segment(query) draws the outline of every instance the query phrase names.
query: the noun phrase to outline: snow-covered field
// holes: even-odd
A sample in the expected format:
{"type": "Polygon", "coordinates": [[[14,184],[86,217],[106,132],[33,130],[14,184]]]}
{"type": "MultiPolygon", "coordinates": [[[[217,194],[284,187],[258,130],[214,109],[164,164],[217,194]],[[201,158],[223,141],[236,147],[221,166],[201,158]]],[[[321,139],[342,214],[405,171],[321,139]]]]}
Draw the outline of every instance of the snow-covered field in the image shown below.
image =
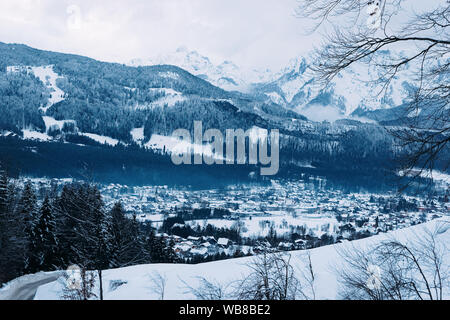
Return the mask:
{"type": "MultiPolygon", "coordinates": [[[[268,235],[271,224],[279,237],[280,236],[287,235],[292,231],[291,226],[305,226],[307,231],[308,230],[314,231],[315,236],[320,236],[325,233],[332,233],[338,228],[338,222],[334,217],[310,215],[307,214],[303,215],[294,216],[286,214],[286,212],[281,211],[279,212],[270,212],[270,215],[266,216],[257,216],[250,218],[244,218],[239,221],[243,223],[243,228],[241,228],[242,236],[247,237],[264,237],[268,235]]],[[[233,220],[217,219],[208,219],[207,223],[220,228],[224,227],[229,229],[237,222],[233,220]]],[[[189,223],[192,225],[198,225],[202,226],[204,224],[204,220],[199,220],[189,223]]]]}
{"type": "MultiPolygon", "coordinates": [[[[104,271],[104,291],[105,299],[113,300],[117,299],[150,300],[159,298],[151,279],[159,274],[166,279],[165,299],[194,299],[195,297],[185,285],[198,289],[200,276],[211,282],[229,284],[242,278],[250,272],[248,265],[254,258],[247,257],[245,258],[233,259],[195,265],[166,264],[143,265],[104,271]],[[118,287],[110,286],[118,281],[123,284],[118,287]]],[[[375,236],[365,239],[312,249],[308,251],[299,251],[291,252],[292,256],[291,260],[297,273],[301,273],[306,267],[307,260],[306,256],[309,251],[316,276],[314,288],[316,292],[316,299],[339,299],[339,287],[338,278],[335,271],[343,262],[343,258],[339,255],[340,250],[356,248],[364,249],[392,237],[400,241],[407,242],[423,234],[428,230],[433,231],[441,227],[441,232],[436,237],[438,245],[446,247],[450,239],[449,218],[444,218],[420,225],[375,236]]],[[[46,299],[59,299],[64,285],[63,277],[59,279],[39,287],[36,294],[35,299],[39,300],[46,299]]],[[[447,254],[443,261],[443,267],[448,269],[450,260],[447,254]]],[[[450,299],[450,293],[447,287],[444,293],[446,299],[450,299]]]]}
{"type": "Polygon", "coordinates": [[[23,131],[23,135],[24,139],[36,140],[45,141],[51,140],[51,137],[44,133],[39,132],[31,130],[25,129],[23,131]]]}
{"type": "Polygon", "coordinates": [[[150,140],[145,145],[146,148],[157,150],[161,150],[168,153],[182,154],[191,152],[192,153],[202,154],[208,156],[213,156],[214,154],[213,150],[211,145],[199,145],[191,143],[173,136],[166,136],[155,134],[153,134],[150,140]]]}
{"type": "Polygon", "coordinates": [[[132,129],[130,133],[132,137],[133,141],[139,144],[145,139],[144,131],[144,127],[140,127],[142,128],[136,128],[132,129]]]}
{"type": "Polygon", "coordinates": [[[119,142],[119,140],[110,137],[89,133],[82,133],[81,135],[85,136],[101,144],[107,144],[112,146],[116,146],[119,142]]]}
{"type": "Polygon", "coordinates": [[[76,125],[76,122],[73,120],[57,120],[52,117],[46,116],[44,116],[42,117],[46,127],[46,132],[48,132],[51,127],[56,128],[60,130],[62,130],[65,124],[68,123],[74,123],[72,124],[76,125]]]}

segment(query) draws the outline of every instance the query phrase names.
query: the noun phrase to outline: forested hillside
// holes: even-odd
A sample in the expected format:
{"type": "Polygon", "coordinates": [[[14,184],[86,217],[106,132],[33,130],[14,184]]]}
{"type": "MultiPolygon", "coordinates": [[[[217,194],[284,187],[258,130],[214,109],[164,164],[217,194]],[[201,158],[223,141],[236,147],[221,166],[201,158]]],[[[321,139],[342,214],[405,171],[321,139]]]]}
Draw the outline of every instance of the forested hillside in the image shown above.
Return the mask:
{"type": "MultiPolygon", "coordinates": [[[[1,144],[0,160],[12,171],[35,175],[48,174],[51,163],[58,163],[62,170],[54,170],[53,174],[58,176],[85,170],[97,173],[100,169],[106,176],[108,171],[117,175],[121,172],[126,176],[140,172],[159,171],[161,167],[145,164],[134,156],[126,156],[127,152],[146,154],[146,143],[155,135],[169,137],[174,130],[180,128],[192,130],[194,121],[202,121],[204,130],[214,128],[221,130],[241,128],[245,130],[255,127],[281,130],[281,166],[295,172],[297,168],[317,169],[322,172],[358,172],[366,175],[370,172],[380,176],[393,169],[392,160],[404,151],[395,147],[395,140],[380,125],[347,120],[333,122],[313,122],[285,107],[277,104],[258,94],[246,94],[225,91],[175,66],[131,67],[119,64],[100,62],[86,57],[43,51],[21,45],[0,43],[0,140],[1,144]],[[106,144],[119,147],[118,151],[110,152],[106,144]],[[88,160],[84,155],[91,152],[96,156],[88,160]],[[68,160],[67,155],[79,161],[68,160]]],[[[151,150],[143,157],[153,164],[155,158],[151,150]]],[[[163,157],[166,164],[171,165],[169,157],[163,157]]]]}

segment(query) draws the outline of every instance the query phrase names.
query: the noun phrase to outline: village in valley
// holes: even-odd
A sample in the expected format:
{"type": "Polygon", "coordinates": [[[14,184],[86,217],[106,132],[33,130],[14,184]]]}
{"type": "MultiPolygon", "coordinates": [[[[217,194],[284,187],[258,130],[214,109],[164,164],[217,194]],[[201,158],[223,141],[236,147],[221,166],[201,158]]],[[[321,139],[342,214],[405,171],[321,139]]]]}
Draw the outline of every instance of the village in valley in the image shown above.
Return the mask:
{"type": "Polygon", "coordinates": [[[301,250],[368,237],[380,233],[408,227],[439,218],[450,213],[448,190],[440,195],[424,199],[412,196],[399,196],[395,193],[378,194],[345,192],[325,187],[326,181],[318,178],[313,181],[272,181],[267,185],[243,185],[231,186],[224,189],[201,190],[197,191],[159,186],[128,187],[124,185],[112,184],[102,187],[101,192],[107,205],[112,206],[114,202],[120,200],[130,216],[141,222],[149,224],[158,231],[157,236],[172,244],[174,250],[180,258],[186,260],[201,261],[205,259],[222,258],[256,254],[264,250],[277,251],[301,250]],[[224,236],[226,230],[232,231],[233,238],[224,236]]]}
{"type": "MultiPolygon", "coordinates": [[[[354,240],[427,222],[450,214],[449,190],[444,188],[439,192],[426,197],[399,195],[394,192],[378,193],[361,192],[355,193],[327,187],[326,179],[316,178],[306,180],[284,181],[272,180],[266,184],[246,184],[229,186],[225,188],[202,190],[194,190],[190,188],[161,186],[130,186],[118,184],[99,185],[101,193],[107,209],[120,201],[125,209],[128,217],[136,220],[155,232],[155,236],[171,247],[181,261],[192,262],[209,261],[256,254],[265,251],[282,251],[301,250],[354,240]]],[[[72,179],[21,179],[20,184],[30,180],[39,192],[43,194],[52,188],[59,188],[72,179]]]]}

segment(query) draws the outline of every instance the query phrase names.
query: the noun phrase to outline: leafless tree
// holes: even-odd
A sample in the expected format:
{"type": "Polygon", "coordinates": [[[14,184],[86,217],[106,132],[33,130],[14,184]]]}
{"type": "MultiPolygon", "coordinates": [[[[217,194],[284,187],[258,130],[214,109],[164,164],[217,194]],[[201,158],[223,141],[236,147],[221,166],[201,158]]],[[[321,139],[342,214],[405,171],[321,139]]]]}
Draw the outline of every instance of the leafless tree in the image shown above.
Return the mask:
{"type": "Polygon", "coordinates": [[[152,283],[152,290],[158,295],[160,300],[164,300],[167,278],[165,275],[161,275],[160,273],[155,271],[150,277],[150,279],[152,283]]]}
{"type": "Polygon", "coordinates": [[[386,92],[392,80],[402,72],[407,72],[414,84],[408,103],[403,115],[399,118],[403,120],[401,124],[387,128],[396,138],[402,150],[408,151],[402,157],[400,168],[404,176],[418,177],[422,176],[432,177],[432,171],[438,163],[441,170],[447,170],[450,164],[449,142],[450,138],[450,9],[449,1],[443,1],[439,6],[431,4],[427,11],[414,14],[412,18],[405,19],[409,14],[405,8],[406,0],[298,0],[299,4],[296,12],[299,17],[313,20],[314,26],[313,31],[324,30],[327,35],[323,45],[315,51],[315,62],[311,68],[316,81],[326,85],[342,71],[356,64],[366,66],[382,89],[379,94],[386,92]],[[383,54],[388,50],[390,55],[383,54]]]}
{"type": "Polygon", "coordinates": [[[449,289],[449,269],[447,257],[448,249],[445,243],[437,241],[437,236],[448,231],[450,227],[449,223],[441,222],[434,231],[427,230],[424,235],[416,237],[406,243],[394,238],[384,241],[380,244],[364,250],[359,249],[354,246],[337,251],[344,260],[344,264],[337,268],[341,289],[340,293],[343,299],[394,300],[442,300],[444,296],[444,291],[449,289]]]}
{"type": "Polygon", "coordinates": [[[283,253],[264,253],[253,258],[253,260],[247,265],[250,271],[249,275],[242,280],[235,283],[235,294],[237,299],[244,300],[295,300],[298,295],[300,284],[295,275],[295,271],[291,263],[291,255],[283,253]]]}
{"type": "Polygon", "coordinates": [[[254,257],[246,264],[249,272],[241,279],[227,283],[223,283],[216,281],[211,281],[203,277],[197,277],[199,285],[195,287],[180,279],[187,290],[185,293],[190,293],[200,300],[224,300],[228,299],[249,300],[292,300],[299,299],[312,300],[316,299],[315,288],[316,273],[313,268],[311,257],[309,253],[300,257],[300,261],[293,265],[293,259],[289,253],[275,252],[266,252],[254,257]]]}
{"type": "Polygon", "coordinates": [[[308,250],[306,254],[301,257],[301,259],[305,259],[307,263],[306,267],[303,271],[302,269],[298,270],[300,277],[300,281],[301,285],[300,285],[298,290],[300,298],[304,300],[316,300],[316,291],[315,287],[316,283],[316,274],[314,270],[310,251],[308,250]]]}
{"type": "Polygon", "coordinates": [[[181,280],[184,284],[187,290],[186,294],[187,293],[191,293],[199,300],[225,300],[230,296],[230,292],[227,291],[231,284],[223,284],[219,282],[215,281],[211,281],[203,277],[197,277],[199,283],[199,287],[193,287],[187,283],[183,280],[181,280]]]}
{"type": "Polygon", "coordinates": [[[98,297],[94,292],[96,283],[96,279],[95,272],[86,270],[86,268],[82,267],[73,274],[65,274],[62,281],[64,286],[61,295],[62,299],[67,300],[88,300],[95,299],[98,297]]]}

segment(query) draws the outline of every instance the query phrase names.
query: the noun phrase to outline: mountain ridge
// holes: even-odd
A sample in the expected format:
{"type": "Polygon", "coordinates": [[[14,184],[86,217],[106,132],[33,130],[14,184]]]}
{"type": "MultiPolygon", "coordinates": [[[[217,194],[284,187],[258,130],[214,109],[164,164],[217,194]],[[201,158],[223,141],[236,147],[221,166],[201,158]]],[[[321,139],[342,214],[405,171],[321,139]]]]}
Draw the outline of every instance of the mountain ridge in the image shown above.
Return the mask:
{"type": "MultiPolygon", "coordinates": [[[[130,65],[145,65],[168,64],[177,65],[206,80],[224,89],[264,96],[270,101],[288,108],[309,118],[315,112],[321,113],[319,108],[324,108],[335,117],[312,119],[319,121],[325,120],[334,121],[340,118],[348,118],[365,119],[360,116],[367,112],[370,120],[370,112],[375,110],[395,108],[403,104],[409,97],[413,89],[408,74],[395,76],[393,81],[383,94],[382,85],[377,79],[377,75],[374,66],[365,67],[360,64],[356,64],[343,71],[326,87],[320,87],[315,84],[314,74],[307,71],[312,63],[311,55],[299,56],[291,59],[287,65],[278,71],[249,69],[241,68],[229,60],[215,66],[208,57],[182,47],[173,54],[146,59],[136,59],[130,62],[130,65]],[[222,66],[229,66],[228,70],[222,66]]],[[[382,51],[379,56],[392,54],[382,51]]]]}

